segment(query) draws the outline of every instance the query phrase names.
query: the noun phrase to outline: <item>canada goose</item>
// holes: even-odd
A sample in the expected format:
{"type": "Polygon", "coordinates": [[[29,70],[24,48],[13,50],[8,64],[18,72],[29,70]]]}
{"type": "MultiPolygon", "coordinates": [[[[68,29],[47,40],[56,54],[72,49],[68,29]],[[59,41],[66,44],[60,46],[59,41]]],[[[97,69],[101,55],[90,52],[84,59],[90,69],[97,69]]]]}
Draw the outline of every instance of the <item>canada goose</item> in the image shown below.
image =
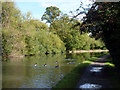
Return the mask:
{"type": "Polygon", "coordinates": [[[54,67],[57,68],[60,66],[58,65],[56,66],[54,67]]]}
{"type": "Polygon", "coordinates": [[[44,65],[45,66],[47,66],[46,62],[44,65]]]}
{"type": "Polygon", "coordinates": [[[57,60],[56,63],[58,63],[57,60]]]}

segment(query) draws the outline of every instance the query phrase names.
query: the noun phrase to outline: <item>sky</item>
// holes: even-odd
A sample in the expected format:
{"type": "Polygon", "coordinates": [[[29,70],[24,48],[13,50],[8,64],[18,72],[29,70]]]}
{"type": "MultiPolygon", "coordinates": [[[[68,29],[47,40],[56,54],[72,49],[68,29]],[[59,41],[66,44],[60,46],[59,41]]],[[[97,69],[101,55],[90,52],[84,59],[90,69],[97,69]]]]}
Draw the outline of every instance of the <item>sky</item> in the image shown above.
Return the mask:
{"type": "Polygon", "coordinates": [[[87,5],[91,3],[92,2],[88,0],[13,0],[15,3],[17,8],[19,8],[23,15],[27,13],[27,12],[31,12],[31,14],[32,18],[41,20],[41,18],[45,11],[46,7],[53,6],[55,6],[59,8],[61,12],[62,11],[65,15],[65,13],[69,15],[71,14],[68,12],[73,11],[75,11],[80,5],[80,3],[81,1],[85,4],[83,5],[87,5]]]}

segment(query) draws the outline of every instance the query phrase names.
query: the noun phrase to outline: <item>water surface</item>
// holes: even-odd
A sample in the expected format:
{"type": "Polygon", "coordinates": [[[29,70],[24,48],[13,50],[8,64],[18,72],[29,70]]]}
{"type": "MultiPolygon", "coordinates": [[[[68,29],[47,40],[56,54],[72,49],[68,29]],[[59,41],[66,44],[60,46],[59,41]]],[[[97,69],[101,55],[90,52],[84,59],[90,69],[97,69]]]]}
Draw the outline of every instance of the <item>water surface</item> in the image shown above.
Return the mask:
{"type": "Polygon", "coordinates": [[[46,55],[38,56],[40,55],[35,56],[31,56],[23,58],[12,58],[6,61],[3,61],[2,64],[2,87],[5,88],[50,88],[52,87],[68,73],[76,66],[80,64],[84,61],[88,59],[93,56],[101,54],[99,53],[82,53],[80,54],[66,54],[46,55]],[[37,66],[34,66],[35,63],[37,63],[37,66]],[[46,65],[46,66],[43,65],[47,64],[46,65]]]}

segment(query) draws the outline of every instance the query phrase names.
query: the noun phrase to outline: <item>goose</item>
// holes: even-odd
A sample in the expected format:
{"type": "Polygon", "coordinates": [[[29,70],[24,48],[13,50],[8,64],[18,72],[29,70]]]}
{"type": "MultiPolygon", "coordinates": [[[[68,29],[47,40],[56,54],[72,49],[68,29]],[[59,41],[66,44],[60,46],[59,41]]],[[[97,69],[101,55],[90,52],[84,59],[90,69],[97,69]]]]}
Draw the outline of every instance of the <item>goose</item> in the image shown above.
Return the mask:
{"type": "Polygon", "coordinates": [[[44,66],[47,66],[45,62],[44,66]]]}
{"type": "Polygon", "coordinates": [[[54,67],[57,68],[60,66],[58,65],[56,66],[54,67]]]}
{"type": "Polygon", "coordinates": [[[37,63],[35,63],[34,66],[37,66],[37,63]]]}
{"type": "Polygon", "coordinates": [[[58,63],[57,60],[56,63],[58,63]]]}

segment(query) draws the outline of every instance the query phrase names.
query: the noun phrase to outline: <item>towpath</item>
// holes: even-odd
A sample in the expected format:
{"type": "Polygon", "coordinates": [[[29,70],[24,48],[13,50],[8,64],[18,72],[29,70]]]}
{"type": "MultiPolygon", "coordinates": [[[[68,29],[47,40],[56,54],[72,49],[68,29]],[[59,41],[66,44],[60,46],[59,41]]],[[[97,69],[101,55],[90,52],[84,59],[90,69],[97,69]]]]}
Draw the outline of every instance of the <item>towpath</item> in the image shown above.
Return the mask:
{"type": "Polygon", "coordinates": [[[108,88],[112,88],[113,87],[111,83],[108,78],[109,76],[105,71],[105,67],[106,57],[107,59],[109,55],[104,55],[106,56],[103,56],[99,58],[94,62],[87,67],[78,83],[76,86],[76,88],[87,89],[92,89],[90,90],[94,89],[98,89],[105,88],[103,89],[108,88]]]}

